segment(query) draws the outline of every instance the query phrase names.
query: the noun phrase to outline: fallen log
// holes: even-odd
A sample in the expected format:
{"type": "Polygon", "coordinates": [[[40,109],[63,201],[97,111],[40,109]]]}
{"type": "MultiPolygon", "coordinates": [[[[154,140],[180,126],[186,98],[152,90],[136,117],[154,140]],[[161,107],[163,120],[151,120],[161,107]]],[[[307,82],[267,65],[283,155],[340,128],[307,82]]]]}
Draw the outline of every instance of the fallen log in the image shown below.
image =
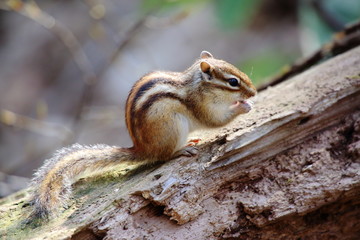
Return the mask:
{"type": "Polygon", "coordinates": [[[91,239],[186,239],[352,239],[360,236],[360,69],[360,46],[312,68],[280,84],[260,92],[255,101],[255,108],[250,113],[240,117],[224,128],[203,131],[193,134],[202,139],[199,146],[200,154],[193,158],[180,158],[158,166],[127,165],[101,176],[83,179],[74,185],[75,192],[68,209],[61,210],[61,214],[48,222],[29,226],[22,224],[28,210],[28,189],[0,201],[0,235],[7,239],[91,239]]]}

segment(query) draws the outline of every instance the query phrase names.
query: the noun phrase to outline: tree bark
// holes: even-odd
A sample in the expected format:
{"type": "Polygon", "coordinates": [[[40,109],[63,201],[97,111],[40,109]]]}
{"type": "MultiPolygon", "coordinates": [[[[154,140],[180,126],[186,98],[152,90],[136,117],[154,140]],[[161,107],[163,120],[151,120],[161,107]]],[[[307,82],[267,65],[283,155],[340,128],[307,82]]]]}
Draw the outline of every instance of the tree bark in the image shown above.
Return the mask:
{"type": "Polygon", "coordinates": [[[58,239],[267,239],[359,239],[360,232],[360,46],[325,62],[276,86],[263,91],[256,97],[254,110],[240,117],[224,128],[199,132],[193,135],[201,138],[200,154],[193,158],[181,158],[156,166],[125,166],[100,177],[83,179],[74,185],[75,192],[68,209],[62,211],[56,218],[37,226],[24,226],[21,222],[28,211],[28,189],[0,201],[0,234],[6,239],[58,239]]]}

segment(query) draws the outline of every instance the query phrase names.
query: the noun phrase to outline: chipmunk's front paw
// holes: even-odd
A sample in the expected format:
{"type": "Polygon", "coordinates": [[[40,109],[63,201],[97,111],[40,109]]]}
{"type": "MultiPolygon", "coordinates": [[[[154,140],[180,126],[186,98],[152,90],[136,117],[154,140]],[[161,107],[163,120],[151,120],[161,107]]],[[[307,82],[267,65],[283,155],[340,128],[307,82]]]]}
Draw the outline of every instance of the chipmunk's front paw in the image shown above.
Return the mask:
{"type": "Polygon", "coordinates": [[[202,140],[198,138],[196,139],[190,139],[187,144],[186,147],[189,146],[196,146],[198,144],[200,144],[198,143],[202,140]]]}
{"type": "Polygon", "coordinates": [[[248,113],[253,107],[253,102],[250,100],[240,100],[242,101],[237,101],[232,105],[230,107],[231,110],[238,113],[248,113]]]}

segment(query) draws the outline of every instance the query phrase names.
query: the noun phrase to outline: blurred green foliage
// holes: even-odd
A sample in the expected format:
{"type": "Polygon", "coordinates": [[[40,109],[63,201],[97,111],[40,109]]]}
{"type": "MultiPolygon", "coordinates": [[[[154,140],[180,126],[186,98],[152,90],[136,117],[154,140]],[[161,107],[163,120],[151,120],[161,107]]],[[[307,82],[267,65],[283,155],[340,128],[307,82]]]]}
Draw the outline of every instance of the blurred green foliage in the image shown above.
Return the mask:
{"type": "Polygon", "coordinates": [[[296,56],[284,52],[280,49],[270,48],[266,50],[251,57],[246,59],[240,63],[236,64],[240,69],[248,75],[256,86],[260,85],[270,78],[272,76],[279,72],[279,70],[293,61],[296,57],[296,56]]]}
{"type": "Polygon", "coordinates": [[[252,19],[253,14],[262,0],[143,0],[141,6],[142,11],[146,12],[150,12],[154,10],[162,12],[171,10],[177,8],[191,8],[197,5],[204,3],[208,3],[213,5],[214,11],[217,18],[219,22],[220,27],[224,29],[243,27],[252,19]]]}
{"type": "Polygon", "coordinates": [[[261,2],[261,0],[214,0],[214,9],[217,16],[219,20],[221,27],[227,29],[235,27],[245,27],[252,19],[253,15],[261,2]]]}
{"type": "Polygon", "coordinates": [[[337,18],[344,24],[359,19],[360,15],[360,1],[358,0],[327,0],[323,2],[326,2],[325,6],[329,13],[337,18]]]}
{"type": "Polygon", "coordinates": [[[171,10],[175,8],[180,8],[193,7],[198,4],[206,2],[210,2],[210,0],[142,0],[141,8],[143,12],[151,12],[155,10],[158,12],[162,12],[171,10]]]}

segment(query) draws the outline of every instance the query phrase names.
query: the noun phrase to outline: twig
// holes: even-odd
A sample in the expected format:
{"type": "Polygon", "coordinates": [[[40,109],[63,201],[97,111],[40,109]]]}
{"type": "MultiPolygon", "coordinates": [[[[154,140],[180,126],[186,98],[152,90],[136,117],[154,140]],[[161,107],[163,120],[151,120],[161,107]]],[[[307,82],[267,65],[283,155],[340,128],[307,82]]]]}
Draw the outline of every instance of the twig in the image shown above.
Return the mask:
{"type": "MultiPolygon", "coordinates": [[[[34,0],[28,2],[24,2],[20,0],[9,0],[4,2],[0,3],[0,8],[4,10],[13,11],[18,13],[32,20],[47,29],[60,39],[60,40],[69,51],[73,58],[77,66],[82,73],[84,83],[84,87],[82,91],[78,106],[76,107],[75,116],[73,120],[72,129],[76,129],[75,126],[77,122],[81,119],[81,115],[86,104],[90,103],[93,95],[93,86],[97,81],[97,77],[90,62],[85,53],[82,49],[81,45],[73,33],[67,27],[50,15],[40,9],[34,0]]],[[[66,140],[67,143],[71,142],[76,135],[77,134],[67,135],[72,136],[71,139],[66,140]]]]}
{"type": "Polygon", "coordinates": [[[148,15],[145,15],[137,21],[127,32],[122,40],[117,46],[115,50],[111,56],[109,58],[109,64],[106,64],[99,72],[99,76],[102,77],[112,65],[117,58],[118,58],[122,51],[131,41],[134,37],[138,31],[144,24],[146,21],[148,17],[148,15]]]}
{"type": "Polygon", "coordinates": [[[26,116],[20,115],[8,110],[0,109],[0,122],[5,125],[19,128],[28,130],[40,134],[58,138],[62,140],[72,135],[72,132],[67,128],[61,125],[43,121],[31,118],[26,116]]]}
{"type": "Polygon", "coordinates": [[[7,10],[11,10],[20,14],[30,19],[49,30],[58,37],[61,41],[67,48],[72,55],[76,64],[81,72],[83,73],[83,79],[85,83],[93,83],[95,77],[95,73],[91,70],[93,69],[90,62],[85,53],[82,49],[81,45],[75,36],[67,27],[50,15],[39,8],[35,1],[24,2],[20,0],[10,0],[0,4],[0,8],[7,10]]]}
{"type": "Polygon", "coordinates": [[[67,27],[39,8],[34,0],[30,0],[28,3],[21,0],[8,0],[0,3],[0,9],[16,12],[30,19],[44,27],[50,31],[59,38],[69,51],[73,57],[75,62],[83,76],[84,86],[77,106],[75,110],[72,127],[74,134],[67,136],[72,136],[63,141],[66,145],[74,141],[79,131],[80,133],[80,125],[78,124],[81,120],[85,106],[89,105],[92,101],[94,93],[94,87],[104,75],[114,62],[118,58],[122,51],[133,38],[138,31],[144,24],[148,17],[153,11],[149,11],[142,16],[128,31],[113,53],[109,58],[109,63],[104,66],[97,74],[93,71],[93,66],[82,49],[81,45],[75,36],[67,27]]]}

